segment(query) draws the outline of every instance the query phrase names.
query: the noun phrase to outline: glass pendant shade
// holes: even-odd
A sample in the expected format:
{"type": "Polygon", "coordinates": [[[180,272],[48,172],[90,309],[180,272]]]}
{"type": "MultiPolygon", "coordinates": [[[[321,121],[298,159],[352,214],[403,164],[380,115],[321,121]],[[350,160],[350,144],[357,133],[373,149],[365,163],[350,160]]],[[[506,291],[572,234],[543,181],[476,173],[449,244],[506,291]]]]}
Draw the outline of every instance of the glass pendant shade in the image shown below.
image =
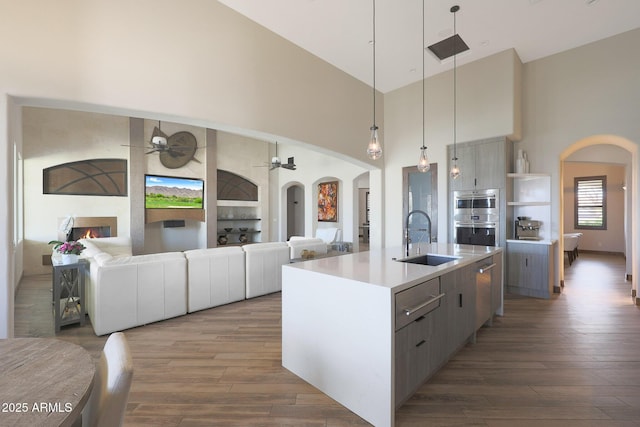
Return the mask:
{"type": "Polygon", "coordinates": [[[454,161],[453,165],[450,171],[450,175],[452,179],[455,179],[459,177],[460,175],[460,170],[457,164],[457,159],[453,159],[454,161]]]}
{"type": "Polygon", "coordinates": [[[430,168],[430,162],[427,155],[426,151],[426,147],[422,146],[424,147],[421,147],[421,151],[419,159],[417,166],[418,171],[423,173],[428,171],[430,168]]]}
{"type": "Polygon", "coordinates": [[[367,149],[367,153],[368,157],[374,160],[379,159],[382,155],[382,148],[379,142],[378,137],[378,127],[374,125],[371,128],[371,137],[367,149]]]}

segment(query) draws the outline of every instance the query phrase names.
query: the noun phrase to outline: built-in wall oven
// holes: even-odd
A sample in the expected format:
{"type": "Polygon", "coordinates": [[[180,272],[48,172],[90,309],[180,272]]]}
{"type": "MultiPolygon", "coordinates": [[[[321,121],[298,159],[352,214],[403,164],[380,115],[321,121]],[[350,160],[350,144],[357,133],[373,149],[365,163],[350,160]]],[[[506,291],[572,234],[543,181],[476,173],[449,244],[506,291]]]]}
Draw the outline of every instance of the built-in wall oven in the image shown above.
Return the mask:
{"type": "Polygon", "coordinates": [[[495,189],[489,189],[487,190],[463,191],[455,191],[453,199],[453,232],[454,242],[458,244],[465,244],[491,246],[496,246],[499,242],[500,235],[499,194],[499,190],[495,189]]]}

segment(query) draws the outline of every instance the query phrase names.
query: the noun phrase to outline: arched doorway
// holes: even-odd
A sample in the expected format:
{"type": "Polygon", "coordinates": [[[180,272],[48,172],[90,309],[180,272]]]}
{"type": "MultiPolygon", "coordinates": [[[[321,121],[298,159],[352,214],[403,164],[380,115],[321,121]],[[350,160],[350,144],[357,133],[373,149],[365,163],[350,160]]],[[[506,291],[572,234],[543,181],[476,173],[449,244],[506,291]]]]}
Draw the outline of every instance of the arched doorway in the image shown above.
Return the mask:
{"type": "Polygon", "coordinates": [[[305,218],[304,187],[300,184],[294,184],[287,187],[285,200],[286,206],[286,241],[292,236],[305,236],[305,218]]]}
{"type": "Polygon", "coordinates": [[[627,249],[627,256],[628,262],[627,275],[631,275],[632,283],[632,292],[637,304],[637,265],[638,243],[638,203],[637,190],[633,189],[637,185],[638,175],[638,148],[636,144],[625,138],[613,135],[594,135],[575,142],[560,154],[560,171],[559,188],[560,203],[559,226],[559,264],[560,281],[564,284],[564,253],[563,240],[564,228],[565,202],[563,185],[565,178],[566,163],[571,156],[583,149],[600,145],[604,146],[608,145],[621,148],[629,153],[631,158],[631,168],[627,185],[626,197],[629,206],[628,213],[628,228],[630,239],[627,249]]]}

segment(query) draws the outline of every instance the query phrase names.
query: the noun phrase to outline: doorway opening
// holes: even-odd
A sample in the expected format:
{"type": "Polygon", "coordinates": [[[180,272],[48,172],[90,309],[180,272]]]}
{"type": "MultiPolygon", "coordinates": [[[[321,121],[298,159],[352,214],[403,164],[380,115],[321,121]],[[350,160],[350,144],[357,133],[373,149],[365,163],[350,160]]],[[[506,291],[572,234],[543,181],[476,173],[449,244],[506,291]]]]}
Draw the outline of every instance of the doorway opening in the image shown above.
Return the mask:
{"type": "MultiPolygon", "coordinates": [[[[624,178],[616,178],[615,186],[610,187],[617,197],[622,199],[615,209],[622,210],[624,243],[622,250],[626,258],[625,267],[625,276],[627,280],[631,279],[631,291],[637,305],[637,268],[638,240],[637,233],[638,199],[634,188],[638,175],[638,150],[637,145],[626,139],[612,135],[597,135],[577,141],[562,152],[560,156],[560,183],[559,248],[558,261],[560,282],[563,286],[565,282],[565,274],[570,274],[564,269],[571,268],[569,261],[565,255],[565,234],[580,230],[572,229],[574,213],[574,193],[573,184],[567,186],[568,181],[573,182],[573,175],[580,174],[580,163],[587,163],[582,170],[594,171],[596,167],[607,169],[607,165],[611,166],[617,164],[624,168],[624,178]]],[[[582,249],[597,251],[601,247],[607,253],[607,242],[610,238],[605,230],[599,234],[594,232],[586,239],[582,236],[578,248],[578,252],[582,249]]],[[[610,230],[609,235],[616,231],[610,230]]]]}
{"type": "Polygon", "coordinates": [[[295,184],[286,189],[286,231],[286,240],[289,240],[291,236],[305,236],[304,193],[303,185],[295,184]]]}

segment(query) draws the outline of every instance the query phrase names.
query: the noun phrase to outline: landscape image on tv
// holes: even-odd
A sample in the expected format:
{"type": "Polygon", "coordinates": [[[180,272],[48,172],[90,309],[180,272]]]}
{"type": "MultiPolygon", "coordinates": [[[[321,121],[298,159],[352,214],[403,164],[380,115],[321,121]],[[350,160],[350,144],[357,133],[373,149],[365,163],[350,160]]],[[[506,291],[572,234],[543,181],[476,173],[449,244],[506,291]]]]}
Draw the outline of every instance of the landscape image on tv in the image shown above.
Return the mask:
{"type": "Polygon", "coordinates": [[[145,208],[150,209],[172,209],[176,208],[187,209],[203,209],[204,181],[199,179],[173,177],[153,175],[145,175],[145,208]]]}

